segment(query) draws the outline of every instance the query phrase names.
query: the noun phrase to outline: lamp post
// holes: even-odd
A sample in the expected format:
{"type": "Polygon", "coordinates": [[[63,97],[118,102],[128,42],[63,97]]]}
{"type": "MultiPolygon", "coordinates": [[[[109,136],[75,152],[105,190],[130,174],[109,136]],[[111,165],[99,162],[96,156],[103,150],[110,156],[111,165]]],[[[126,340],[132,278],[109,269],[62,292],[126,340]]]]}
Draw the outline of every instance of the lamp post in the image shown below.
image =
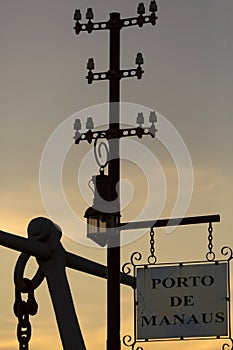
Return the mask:
{"type": "MultiPolygon", "coordinates": [[[[76,130],[75,137],[76,144],[85,139],[90,143],[101,135],[105,137],[108,141],[109,148],[108,175],[101,175],[109,177],[104,179],[111,181],[105,183],[106,188],[110,188],[110,194],[108,198],[104,198],[109,204],[109,209],[107,213],[95,209],[96,193],[94,198],[93,207],[87,209],[85,216],[87,219],[88,232],[87,233],[88,237],[93,239],[101,245],[107,245],[107,266],[108,270],[107,291],[107,350],[120,350],[120,241],[120,198],[119,196],[120,188],[116,194],[116,186],[119,185],[120,177],[120,167],[119,146],[120,138],[126,136],[135,136],[141,137],[146,134],[155,137],[156,130],[154,125],[155,119],[151,120],[152,126],[146,130],[142,127],[144,120],[142,115],[139,116],[137,121],[139,125],[136,129],[128,129],[126,133],[120,127],[120,113],[119,109],[120,97],[120,79],[128,77],[136,77],[141,80],[143,72],[142,68],[143,60],[142,54],[138,53],[136,59],[137,69],[123,70],[120,69],[120,33],[122,28],[137,25],[140,27],[147,23],[156,24],[157,15],[156,17],[157,7],[156,2],[152,0],[149,8],[150,14],[145,16],[145,7],[143,3],[139,3],[137,10],[138,17],[122,19],[119,12],[110,13],[110,19],[106,22],[93,23],[94,14],[91,8],[88,8],[86,14],[87,23],[79,23],[82,17],[79,8],[74,13],[75,26],[74,28],[77,35],[82,31],[90,33],[95,30],[110,30],[110,66],[108,72],[92,73],[95,67],[93,58],[89,58],[87,65],[88,73],[86,77],[89,85],[96,80],[109,80],[109,129],[104,132],[92,132],[91,128],[84,134],[80,134],[80,122],[76,120],[74,128],[76,130]],[[114,200],[114,208],[111,207],[114,200]]],[[[100,192],[104,192],[102,188],[105,185],[103,181],[100,192]]],[[[99,186],[99,179],[97,175],[96,179],[99,186]]]]}

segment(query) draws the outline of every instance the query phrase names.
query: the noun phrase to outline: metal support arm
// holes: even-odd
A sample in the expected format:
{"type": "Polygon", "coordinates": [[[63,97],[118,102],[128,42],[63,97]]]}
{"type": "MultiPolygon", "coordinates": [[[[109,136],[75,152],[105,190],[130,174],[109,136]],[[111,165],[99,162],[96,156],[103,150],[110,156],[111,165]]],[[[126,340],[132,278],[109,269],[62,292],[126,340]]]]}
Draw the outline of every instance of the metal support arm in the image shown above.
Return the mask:
{"type": "Polygon", "coordinates": [[[156,227],[177,226],[187,225],[198,224],[210,223],[216,222],[220,222],[220,215],[216,215],[194,216],[195,217],[174,218],[163,219],[155,220],[143,221],[135,222],[121,223],[120,225],[120,229],[123,230],[141,229],[146,228],[156,227]]]}
{"type": "MultiPolygon", "coordinates": [[[[0,245],[18,251],[29,254],[38,258],[38,259],[42,259],[47,260],[51,258],[51,251],[50,247],[46,244],[41,242],[26,238],[13,234],[2,231],[0,231],[0,245]]],[[[66,267],[86,273],[102,278],[107,279],[107,267],[101,264],[89,260],[74,254],[65,251],[66,267]]],[[[121,283],[125,285],[130,286],[134,289],[135,283],[135,279],[131,276],[121,273],[120,278],[121,283]]]]}
{"type": "MultiPolygon", "coordinates": [[[[106,279],[107,279],[107,267],[98,263],[89,260],[73,254],[68,252],[66,252],[66,266],[69,268],[73,269],[99,277],[106,279]]],[[[122,284],[135,288],[135,278],[131,276],[127,275],[123,273],[120,273],[120,280],[121,284],[122,284]]]]}
{"type": "Polygon", "coordinates": [[[26,238],[13,234],[5,232],[0,230],[0,245],[18,251],[30,254],[31,255],[39,257],[42,259],[49,259],[51,256],[51,250],[48,245],[45,244],[38,241],[30,240],[26,238]]]}

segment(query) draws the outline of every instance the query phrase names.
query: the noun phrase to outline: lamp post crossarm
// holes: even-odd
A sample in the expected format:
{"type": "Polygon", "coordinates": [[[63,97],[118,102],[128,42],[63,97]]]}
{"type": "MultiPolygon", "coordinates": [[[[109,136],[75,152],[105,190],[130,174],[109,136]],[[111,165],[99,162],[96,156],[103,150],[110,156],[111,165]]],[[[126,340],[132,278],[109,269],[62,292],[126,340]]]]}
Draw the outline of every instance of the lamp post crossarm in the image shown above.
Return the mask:
{"type": "Polygon", "coordinates": [[[156,20],[158,19],[157,15],[154,12],[149,15],[140,15],[136,17],[126,18],[121,20],[122,22],[122,27],[126,27],[135,26],[143,27],[144,24],[151,23],[154,27],[156,24],[156,20]]]}
{"type": "Polygon", "coordinates": [[[154,125],[152,125],[148,127],[143,127],[141,126],[133,128],[118,129],[113,131],[109,129],[108,130],[100,131],[95,131],[89,130],[85,133],[81,133],[78,131],[75,132],[74,140],[75,138],[75,144],[79,144],[82,141],[87,141],[90,145],[92,142],[92,140],[96,140],[100,138],[105,138],[108,140],[113,139],[117,139],[127,137],[131,137],[136,136],[141,139],[144,135],[148,136],[149,135],[153,138],[155,138],[157,130],[154,125]]]}
{"type": "Polygon", "coordinates": [[[80,19],[76,19],[74,15],[75,24],[74,28],[76,36],[77,35],[79,35],[81,31],[82,32],[86,32],[90,34],[94,31],[105,30],[110,30],[113,28],[118,28],[119,30],[125,27],[137,26],[141,27],[145,24],[151,23],[154,27],[156,24],[156,22],[158,18],[154,11],[149,15],[143,15],[141,14],[137,16],[128,18],[120,19],[119,17],[118,21],[111,21],[111,20],[104,22],[103,21],[99,22],[94,22],[90,19],[85,23],[80,23],[80,19]]]}
{"type": "Polygon", "coordinates": [[[90,20],[86,23],[81,23],[78,21],[76,21],[74,28],[76,36],[77,35],[81,32],[85,32],[85,31],[89,33],[89,34],[92,33],[93,30],[104,30],[109,29],[109,23],[107,22],[95,22],[95,23],[90,20]]]}
{"type": "Polygon", "coordinates": [[[91,70],[88,71],[88,75],[86,77],[88,84],[92,84],[93,80],[94,81],[117,79],[119,80],[123,78],[136,77],[140,80],[141,79],[144,72],[141,67],[140,65],[139,67],[132,69],[106,71],[104,72],[94,72],[91,70]]]}

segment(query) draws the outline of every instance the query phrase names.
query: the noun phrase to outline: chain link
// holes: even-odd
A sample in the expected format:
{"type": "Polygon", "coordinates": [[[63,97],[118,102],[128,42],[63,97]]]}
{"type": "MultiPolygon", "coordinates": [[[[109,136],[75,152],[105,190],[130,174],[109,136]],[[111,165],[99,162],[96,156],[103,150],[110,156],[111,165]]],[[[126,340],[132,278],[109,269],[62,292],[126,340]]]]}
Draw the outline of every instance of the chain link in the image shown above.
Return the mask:
{"type": "Polygon", "coordinates": [[[213,242],[213,238],[212,231],[213,233],[212,223],[210,223],[208,229],[208,234],[209,232],[208,237],[208,248],[210,253],[212,253],[213,245],[212,240],[213,242]]]}
{"type": "Polygon", "coordinates": [[[208,251],[206,255],[207,260],[209,261],[213,261],[215,258],[215,253],[213,251],[213,229],[212,224],[210,221],[208,228],[208,251]]]}
{"type": "Polygon", "coordinates": [[[153,226],[150,230],[150,256],[148,258],[148,263],[151,264],[155,264],[157,260],[156,256],[155,255],[155,234],[153,226]]]}
{"type": "Polygon", "coordinates": [[[23,279],[26,284],[28,297],[27,298],[27,302],[22,299],[21,292],[15,287],[15,302],[13,307],[15,316],[18,318],[17,333],[17,337],[19,344],[19,350],[29,350],[28,344],[31,338],[31,325],[29,319],[29,315],[33,315],[37,314],[38,306],[34,296],[34,290],[33,285],[31,280],[25,278],[23,279]]]}

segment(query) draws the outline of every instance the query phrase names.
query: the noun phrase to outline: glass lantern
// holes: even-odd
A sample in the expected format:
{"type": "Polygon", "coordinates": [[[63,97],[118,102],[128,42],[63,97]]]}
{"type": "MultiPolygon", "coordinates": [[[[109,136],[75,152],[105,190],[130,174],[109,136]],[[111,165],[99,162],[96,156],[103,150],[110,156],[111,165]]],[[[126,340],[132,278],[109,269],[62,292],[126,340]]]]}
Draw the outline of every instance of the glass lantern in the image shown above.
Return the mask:
{"type": "Polygon", "coordinates": [[[93,206],[88,208],[83,216],[87,219],[87,237],[91,239],[99,245],[103,247],[107,244],[108,238],[108,232],[110,227],[113,227],[119,223],[119,214],[114,209],[114,205],[111,205],[112,191],[112,184],[111,180],[109,176],[104,174],[104,170],[100,168],[100,174],[92,177],[92,181],[94,186],[93,194],[94,192],[93,206]]]}

